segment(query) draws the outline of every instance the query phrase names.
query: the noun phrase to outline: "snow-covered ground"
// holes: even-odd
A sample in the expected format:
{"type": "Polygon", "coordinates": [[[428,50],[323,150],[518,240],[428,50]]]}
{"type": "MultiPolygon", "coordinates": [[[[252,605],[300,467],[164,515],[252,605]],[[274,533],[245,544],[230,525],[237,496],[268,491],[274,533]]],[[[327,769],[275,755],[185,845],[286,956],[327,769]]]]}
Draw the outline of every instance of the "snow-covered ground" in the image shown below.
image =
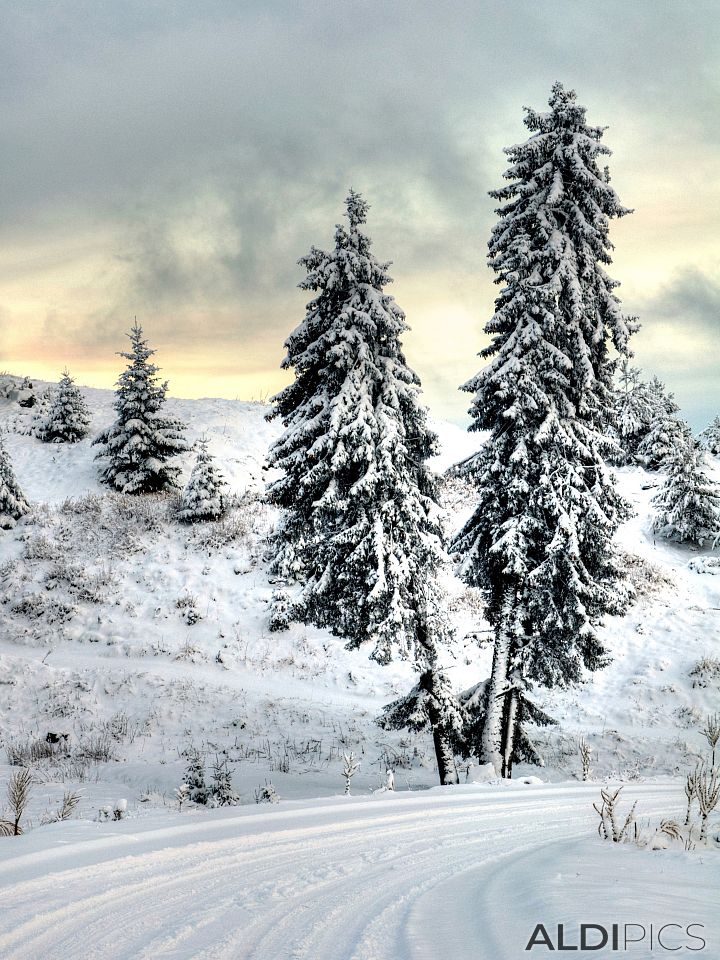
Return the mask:
{"type": "MultiPolygon", "coordinates": [[[[700,947],[684,930],[708,941],[707,957],[719,955],[720,937],[717,892],[720,887],[720,854],[658,853],[600,843],[594,835],[591,806],[596,789],[587,785],[518,786],[510,787],[463,787],[377,797],[297,802],[269,811],[253,808],[171,818],[165,813],[113,824],[73,823],[27,836],[0,865],[0,953],[5,960],[88,958],[247,960],[433,960],[446,955],[458,960],[518,960],[539,922],[556,938],[557,923],[566,924],[565,943],[577,943],[578,923],[640,925],[647,931],[644,944],[629,947],[629,956],[649,957],[649,931],[671,923],[681,924],[664,932],[667,946],[700,947]]],[[[680,812],[675,784],[629,787],[627,793],[649,817],[680,812]]],[[[627,936],[640,940],[640,929],[631,927],[627,936]]]]}
{"type": "MultiPolygon", "coordinates": [[[[0,816],[12,752],[42,751],[48,733],[69,735],[51,757],[37,756],[27,835],[2,842],[0,957],[334,957],[435,957],[452,941],[454,957],[521,957],[535,916],[551,926],[559,917],[596,923],[651,920],[714,923],[715,955],[720,957],[720,933],[707,900],[720,889],[717,851],[653,851],[602,844],[595,833],[597,784],[579,785],[578,736],[590,743],[594,778],[615,777],[648,820],[679,816],[684,800],[680,778],[707,747],[699,731],[707,714],[720,708],[720,578],[704,552],[652,541],[650,501],[660,477],[632,467],[618,471],[620,487],[638,511],[620,533],[638,588],[638,601],[624,618],[609,618],[604,633],[614,661],[577,691],[545,693],[541,703],[560,723],[540,733],[547,766],[518,769],[550,784],[436,788],[430,741],[381,731],[373,721],[383,706],[413,683],[408,664],[379,667],[325,631],[297,625],[279,634],[268,630],[268,605],[275,587],[266,576],[265,543],[275,517],[261,499],[265,450],[279,427],[265,422],[266,406],[234,400],[169,400],[169,412],[187,421],[190,440],[205,436],[238,501],[228,521],[189,529],[171,520],[172,499],[115,497],[98,484],[91,443],[46,445],[24,433],[30,415],[11,400],[0,400],[0,427],[33,513],[13,530],[0,532],[0,816]],[[191,746],[228,759],[244,808],[178,811],[174,798],[191,746]],[[74,820],[39,827],[68,788],[82,795],[74,820]],[[342,754],[351,750],[362,760],[350,800],[342,799],[342,754]],[[127,821],[97,823],[98,806],[127,798],[127,821]],[[277,806],[255,805],[256,791],[271,781],[282,799],[277,806]],[[372,794],[394,768],[397,795],[372,794]]],[[[447,573],[446,588],[459,635],[446,663],[459,689],[488,676],[490,655],[478,597],[447,573]]],[[[479,439],[451,425],[437,423],[444,449],[435,466],[441,470],[472,452],[479,439]]],[[[111,421],[113,393],[87,389],[94,435],[111,421]]],[[[445,490],[453,524],[471,507],[461,484],[445,490]]],[[[181,460],[187,478],[193,457],[181,460]]]]}

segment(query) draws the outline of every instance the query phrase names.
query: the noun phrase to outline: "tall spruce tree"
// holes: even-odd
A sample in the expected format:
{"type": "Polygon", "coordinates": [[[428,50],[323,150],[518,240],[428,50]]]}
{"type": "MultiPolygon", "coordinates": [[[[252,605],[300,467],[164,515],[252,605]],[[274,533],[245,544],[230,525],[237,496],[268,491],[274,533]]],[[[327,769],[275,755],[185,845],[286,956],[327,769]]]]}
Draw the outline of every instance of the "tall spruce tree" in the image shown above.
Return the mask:
{"type": "Polygon", "coordinates": [[[180,468],[168,462],[178,454],[190,449],[183,435],[185,426],[181,421],[165,417],[163,412],[168,384],[159,382],[157,377],[158,367],[149,360],[156,352],[148,346],[141,327],[136,322],[130,333],[131,351],[118,353],[130,362],[118,379],[115,406],[117,420],[92,442],[104,447],[96,456],[106,461],[100,479],[124,493],[150,493],[176,486],[180,468]]]}
{"type": "Polygon", "coordinates": [[[603,461],[612,446],[604,432],[612,403],[613,347],[621,357],[627,354],[627,339],[637,324],[622,314],[613,281],[603,269],[610,261],[609,220],[631,212],[621,205],[598,158],[611,152],[602,143],[603,128],[589,126],[574,93],[555,83],[546,113],[526,108],[525,124],[532,133],[528,141],[506,149],[511,165],[505,176],[510,184],[490,194],[501,202],[489,245],[489,261],[501,289],[486,328],[492,343],[479,354],[490,362],[461,389],[474,393],[471,430],[490,431],[486,444],[459,469],[477,486],[477,509],[453,541],[461,555],[460,575],[485,592],[488,618],[494,630],[494,653],[479,750],[483,762],[493,762],[498,772],[509,776],[520,715],[533,716],[527,695],[533,683],[549,687],[570,685],[607,662],[607,654],[596,630],[604,615],[623,611],[629,598],[612,540],[618,525],[628,512],[603,461]]]}
{"type": "Polygon", "coordinates": [[[703,468],[703,450],[692,436],[688,428],[672,449],[667,454],[663,462],[667,475],[664,484],[652,501],[657,510],[653,525],[653,531],[666,539],[693,542],[701,546],[714,544],[720,536],[720,488],[708,478],[703,468]]]}
{"type": "Polygon", "coordinates": [[[29,506],[21,490],[13,469],[9,453],[0,434],[0,529],[8,529],[14,527],[17,520],[28,512],[29,506]]]}
{"type": "Polygon", "coordinates": [[[45,442],[76,442],[87,436],[90,419],[90,415],[84,398],[66,368],[57,386],[48,397],[47,409],[35,428],[35,435],[45,442]]]}
{"type": "MultiPolygon", "coordinates": [[[[420,385],[417,375],[407,366],[400,339],[407,329],[404,314],[384,288],[391,281],[385,264],[372,255],[370,238],[362,231],[369,205],[353,190],[346,200],[347,225],[337,225],[334,249],[328,252],[314,248],[300,262],[308,272],[300,288],[314,292],[303,323],[288,337],[283,367],[294,371],[296,380],[273,399],[272,417],[280,417],[286,430],[269,452],[269,465],[283,472],[268,488],[269,500],[285,510],[276,541],[275,571],[302,579],[303,587],[294,615],[346,637],[349,649],[368,642],[373,660],[386,664],[396,655],[413,660],[419,672],[438,676],[437,643],[428,609],[433,577],[443,559],[442,532],[434,479],[425,463],[437,446],[418,398],[420,385]]],[[[439,749],[438,762],[443,783],[454,778],[446,750],[439,749]]]]}

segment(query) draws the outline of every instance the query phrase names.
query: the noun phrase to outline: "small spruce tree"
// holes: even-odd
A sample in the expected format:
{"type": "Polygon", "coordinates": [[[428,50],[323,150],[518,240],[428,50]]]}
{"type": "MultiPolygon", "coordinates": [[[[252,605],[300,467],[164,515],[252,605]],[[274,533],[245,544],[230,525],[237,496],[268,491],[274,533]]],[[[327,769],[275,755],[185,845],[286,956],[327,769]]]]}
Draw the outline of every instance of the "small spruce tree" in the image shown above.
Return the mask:
{"type": "Polygon", "coordinates": [[[180,507],[177,516],[179,520],[189,523],[219,519],[226,512],[226,503],[222,488],[228,486],[208,449],[208,441],[201,437],[196,461],[187,484],[182,493],[180,507]]]}
{"type": "Polygon", "coordinates": [[[716,416],[706,429],[700,435],[702,441],[710,453],[715,456],[720,456],[720,416],[716,416]]]}
{"type": "Polygon", "coordinates": [[[213,770],[208,805],[216,807],[221,806],[233,806],[239,803],[240,798],[233,788],[230,770],[227,757],[216,756],[213,765],[213,770]]]}
{"type": "Polygon", "coordinates": [[[637,458],[648,470],[655,471],[664,469],[669,459],[673,457],[678,450],[686,448],[692,439],[689,425],[675,414],[660,410],[653,426],[639,445],[637,451],[637,458]]]}
{"type": "Polygon", "coordinates": [[[187,785],[187,798],[196,803],[207,804],[210,794],[205,778],[205,765],[203,755],[195,748],[191,748],[187,754],[187,769],[182,782],[187,785]]]}
{"type": "Polygon", "coordinates": [[[166,400],[167,382],[159,383],[156,375],[159,368],[149,360],[156,351],[148,347],[141,328],[136,322],[130,333],[131,351],[119,353],[130,362],[118,380],[115,405],[117,420],[92,442],[104,447],[96,456],[106,461],[101,473],[101,480],[119,491],[132,494],[156,492],[176,485],[180,468],[168,462],[175,456],[190,449],[183,435],[185,427],[181,421],[164,417],[162,411],[166,400]]]}
{"type": "Polygon", "coordinates": [[[15,526],[17,520],[27,513],[29,509],[29,505],[21,490],[13,469],[9,453],[0,434],[0,528],[9,529],[15,526]]]}
{"type": "Polygon", "coordinates": [[[64,442],[74,443],[87,436],[90,419],[90,415],[84,398],[66,368],[57,386],[49,395],[47,401],[47,408],[42,418],[38,420],[34,432],[42,441],[59,443],[64,442]]]}
{"type": "Polygon", "coordinates": [[[670,540],[694,542],[701,546],[714,544],[720,536],[720,488],[708,478],[703,469],[703,450],[688,432],[683,439],[665,458],[663,465],[667,473],[666,479],[661,489],[652,502],[657,510],[652,529],[659,535],[670,540]]]}

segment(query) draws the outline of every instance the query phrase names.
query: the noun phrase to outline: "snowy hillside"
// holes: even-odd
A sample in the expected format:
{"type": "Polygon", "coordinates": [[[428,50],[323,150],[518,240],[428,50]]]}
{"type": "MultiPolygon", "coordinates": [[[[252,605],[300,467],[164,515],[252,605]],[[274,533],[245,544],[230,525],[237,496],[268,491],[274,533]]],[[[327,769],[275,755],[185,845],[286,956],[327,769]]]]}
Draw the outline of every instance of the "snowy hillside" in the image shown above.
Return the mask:
{"type": "MultiPolygon", "coordinates": [[[[372,798],[391,768],[399,791],[433,787],[436,777],[430,739],[384,732],[374,722],[383,705],[410,687],[413,671],[404,663],[381,668],[323,630],[297,625],[276,634],[268,630],[268,607],[275,586],[268,579],[264,545],[275,518],[261,498],[265,450],[278,427],[265,421],[266,406],[225,400],[169,400],[168,412],[187,421],[190,441],[205,436],[236,502],[226,520],[188,527],[174,521],[172,497],[127,497],[100,486],[91,443],[45,444],[26,433],[32,412],[7,399],[0,401],[0,422],[16,473],[33,511],[12,530],[0,531],[0,730],[0,784],[23,762],[31,762],[36,775],[28,818],[37,825],[69,788],[82,794],[75,822],[43,827],[14,842],[13,859],[0,878],[32,884],[49,868],[61,873],[80,901],[91,895],[94,956],[105,956],[102,924],[134,916],[147,891],[159,883],[173,903],[172,938],[153,940],[147,912],[121,956],[238,956],[235,943],[213,932],[221,909],[241,909],[233,887],[210,909],[211,892],[238,857],[249,857],[255,897],[241,908],[254,938],[247,956],[282,957],[281,938],[303,944],[293,956],[326,957],[340,924],[330,924],[324,946],[309,932],[316,914],[302,911],[318,896],[325,916],[340,916],[347,898],[365,903],[345,935],[348,957],[403,957],[396,944],[411,911],[417,956],[433,956],[425,940],[434,923],[432,885],[388,882],[390,864],[403,863],[398,836],[441,878],[448,923],[458,916],[453,874],[469,870],[468,898],[480,890],[487,859],[518,852],[509,841],[476,859],[467,849],[459,860],[449,853],[466,842],[467,816],[481,824],[499,816],[515,837],[540,816],[542,795],[553,812],[517,847],[546,871],[546,829],[564,838],[561,855],[568,870],[594,829],[590,788],[520,786],[507,792],[507,813],[488,786],[458,788],[456,797],[372,798]],[[174,795],[193,747],[212,760],[228,757],[235,788],[248,811],[178,811],[174,795]],[[189,889],[177,886],[185,874],[204,886],[211,952],[199,952],[193,931],[182,929],[189,889]],[[325,799],[343,792],[342,755],[351,751],[361,760],[349,806],[325,799]],[[98,824],[97,809],[122,797],[128,801],[128,824],[98,824]],[[445,838],[424,846],[420,837],[424,817],[437,817],[445,838]],[[117,857],[117,879],[107,876],[96,889],[92,866],[117,857]],[[277,898],[293,898],[286,927],[267,908],[277,898]],[[303,884],[289,892],[286,859],[297,855],[303,884]],[[254,804],[269,782],[281,798],[279,810],[254,804]],[[368,864],[366,901],[352,876],[368,864]],[[112,906],[120,883],[133,893],[116,912],[112,906]],[[239,852],[231,842],[239,832],[246,838],[239,852]],[[133,866],[138,842],[144,858],[133,866]]],[[[593,776],[650,780],[642,815],[677,815],[683,801],[680,781],[662,785],[656,778],[684,773],[704,748],[699,729],[708,713],[720,709],[720,575],[709,553],[652,541],[649,502],[659,477],[635,467],[618,471],[621,488],[637,512],[621,531],[639,598],[626,617],[608,620],[604,633],[614,661],[579,690],[541,694],[541,703],[560,725],[540,732],[547,766],[515,770],[552,782],[580,778],[577,738],[583,735],[591,747],[593,776]]],[[[445,581],[458,639],[445,656],[450,676],[458,690],[488,676],[490,655],[478,598],[447,571],[445,581]]],[[[4,921],[3,956],[62,956],[61,945],[77,934],[74,915],[66,915],[51,942],[19,906],[4,921]]],[[[434,466],[441,471],[473,450],[478,440],[453,425],[438,423],[443,451],[434,466]]],[[[112,420],[112,392],[86,389],[94,435],[112,420]]],[[[451,524],[458,524],[471,507],[467,489],[455,481],[444,490],[451,524]]],[[[556,882],[545,895],[559,916],[564,884],[556,882]]],[[[606,850],[594,851],[599,870],[611,872],[606,850]]],[[[62,903],[43,888],[51,919],[62,903]]],[[[483,956],[475,940],[467,939],[467,956],[483,956]]],[[[505,886],[520,882],[516,865],[503,879],[505,886]]],[[[481,938],[481,930],[461,925],[461,934],[481,938]]],[[[186,479],[193,454],[182,459],[186,479]]],[[[486,956],[506,956],[497,944],[486,956]]]]}

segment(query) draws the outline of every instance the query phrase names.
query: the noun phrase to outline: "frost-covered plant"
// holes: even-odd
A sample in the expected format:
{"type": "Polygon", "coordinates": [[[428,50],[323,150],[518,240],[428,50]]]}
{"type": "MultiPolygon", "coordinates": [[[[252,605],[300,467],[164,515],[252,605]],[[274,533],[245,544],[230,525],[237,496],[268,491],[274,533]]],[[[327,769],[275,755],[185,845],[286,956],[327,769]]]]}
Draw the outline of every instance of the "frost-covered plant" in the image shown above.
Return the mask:
{"type": "Polygon", "coordinates": [[[270,604],[269,628],[271,632],[277,632],[287,630],[292,622],[292,602],[289,593],[283,589],[276,589],[273,592],[270,604]]]}
{"type": "Polygon", "coordinates": [[[264,803],[270,803],[274,804],[279,802],[280,798],[276,791],[275,787],[271,781],[266,781],[265,784],[257,788],[255,792],[255,800],[257,804],[264,803]]]}
{"type": "Polygon", "coordinates": [[[132,494],[153,492],[175,487],[180,468],[169,462],[176,455],[190,449],[183,435],[185,427],[180,421],[163,416],[168,383],[160,383],[156,375],[159,368],[149,360],[156,351],[148,347],[141,328],[136,322],[130,333],[131,351],[119,353],[130,362],[120,376],[117,385],[115,407],[117,420],[92,442],[103,447],[96,457],[105,460],[100,479],[121,492],[132,494]]]}
{"type": "Polygon", "coordinates": [[[716,751],[717,746],[720,741],[720,713],[715,713],[708,716],[706,720],[705,725],[700,731],[707,741],[712,751],[711,761],[711,765],[715,767],[716,751]]]}
{"type": "Polygon", "coordinates": [[[84,398],[66,368],[57,386],[47,397],[47,406],[42,415],[35,418],[34,432],[37,437],[45,442],[66,442],[75,443],[87,435],[90,421],[90,415],[84,398]]]}
{"type": "Polygon", "coordinates": [[[189,799],[190,789],[187,783],[183,782],[174,791],[176,799],[178,803],[178,812],[182,811],[183,804],[189,799]]]}
{"type": "Polygon", "coordinates": [[[22,769],[12,774],[7,787],[7,798],[12,818],[8,820],[0,820],[0,836],[21,835],[23,831],[21,825],[21,821],[30,798],[33,777],[29,769],[22,769]]]}
{"type": "Polygon", "coordinates": [[[720,769],[705,763],[699,767],[696,788],[696,795],[698,803],[701,821],[700,841],[704,841],[707,837],[707,824],[709,815],[717,806],[720,799],[720,769]]]}
{"type": "Polygon", "coordinates": [[[608,788],[601,789],[601,805],[592,804],[600,819],[598,827],[598,833],[602,838],[618,843],[629,839],[629,831],[633,823],[637,801],[635,801],[621,825],[618,818],[617,803],[623,787],[619,787],[616,791],[612,791],[608,788]]]}
{"type": "Polygon", "coordinates": [[[582,780],[586,782],[590,780],[592,773],[590,766],[591,760],[591,749],[587,742],[583,737],[578,740],[578,751],[580,756],[582,768],[582,780]]]}
{"type": "Polygon", "coordinates": [[[0,435],[0,528],[9,529],[15,526],[16,521],[28,512],[29,505],[22,492],[15,476],[9,454],[0,435]]]}
{"type": "Polygon", "coordinates": [[[351,789],[351,781],[358,770],[360,766],[360,761],[356,759],[354,752],[343,753],[343,769],[342,773],[345,783],[344,795],[349,796],[351,789]]]}
{"type": "Polygon", "coordinates": [[[699,766],[696,766],[695,770],[687,773],[684,788],[687,804],[685,823],[686,826],[690,824],[693,799],[697,799],[697,787],[700,774],[699,766]]]}
{"type": "Polygon", "coordinates": [[[200,438],[196,461],[187,484],[182,493],[179,508],[176,514],[177,519],[183,522],[192,523],[218,519],[225,513],[227,505],[222,488],[228,486],[208,449],[208,442],[206,438],[200,438]]]}

